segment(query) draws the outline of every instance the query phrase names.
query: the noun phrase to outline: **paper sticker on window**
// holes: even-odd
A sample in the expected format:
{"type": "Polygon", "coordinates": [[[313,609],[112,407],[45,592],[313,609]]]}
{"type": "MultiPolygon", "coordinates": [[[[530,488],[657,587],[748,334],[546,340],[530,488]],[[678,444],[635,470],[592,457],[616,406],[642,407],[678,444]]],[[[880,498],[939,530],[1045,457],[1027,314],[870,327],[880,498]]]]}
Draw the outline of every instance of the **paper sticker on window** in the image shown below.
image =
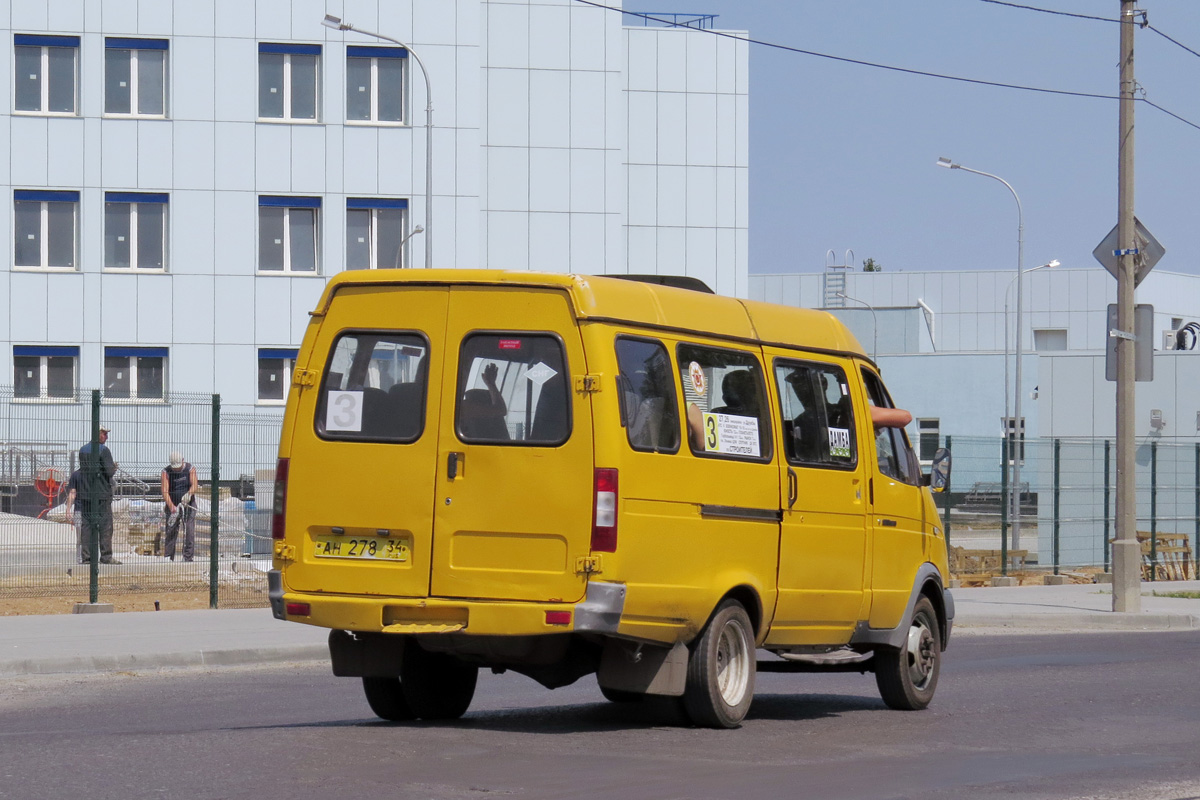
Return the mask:
{"type": "Polygon", "coordinates": [[[693,361],[688,365],[689,377],[693,391],[699,397],[704,397],[706,393],[706,378],[702,368],[697,362],[693,361]]]}
{"type": "Polygon", "coordinates": [[[362,409],[363,391],[329,391],[327,398],[327,408],[326,431],[336,431],[362,432],[362,409]]]}
{"type": "Polygon", "coordinates": [[[539,387],[548,380],[558,374],[557,371],[542,362],[541,361],[529,368],[525,377],[539,387]]]}
{"type": "Polygon", "coordinates": [[[501,350],[521,350],[521,340],[511,339],[500,339],[498,342],[498,348],[501,350]]]}
{"type": "Polygon", "coordinates": [[[836,458],[851,458],[851,453],[850,434],[848,429],[842,428],[828,428],[830,456],[836,458]]]}
{"type": "Polygon", "coordinates": [[[750,417],[717,413],[704,413],[704,451],[741,456],[760,457],[760,447],[758,421],[757,417],[750,417]]]}

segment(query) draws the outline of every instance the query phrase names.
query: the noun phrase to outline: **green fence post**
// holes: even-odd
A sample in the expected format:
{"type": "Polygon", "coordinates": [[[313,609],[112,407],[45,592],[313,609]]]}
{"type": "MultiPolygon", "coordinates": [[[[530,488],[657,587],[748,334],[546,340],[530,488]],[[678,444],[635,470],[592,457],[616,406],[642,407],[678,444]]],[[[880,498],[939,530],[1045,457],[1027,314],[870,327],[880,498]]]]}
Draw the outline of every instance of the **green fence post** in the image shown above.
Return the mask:
{"type": "Polygon", "coordinates": [[[1195,532],[1194,536],[1195,542],[1193,549],[1194,561],[1192,578],[1196,579],[1200,574],[1200,443],[1196,443],[1195,448],[1195,468],[1194,472],[1195,482],[1195,512],[1194,516],[1195,532]]]}
{"type": "Polygon", "coordinates": [[[211,432],[211,443],[212,447],[211,460],[210,511],[210,608],[216,609],[218,604],[219,511],[220,507],[219,482],[219,440],[220,418],[220,394],[213,394],[211,404],[212,411],[211,432]]]}
{"type": "MultiPolygon", "coordinates": [[[[944,533],[947,550],[949,553],[951,530],[951,491],[950,480],[948,480],[944,491],[944,533]]],[[[945,448],[949,454],[951,452],[952,436],[946,435],[945,448]]],[[[1198,503],[1200,503],[1200,481],[1198,483],[1198,503]]],[[[1198,512],[1198,530],[1200,530],[1200,512],[1198,512]]],[[[1198,458],[1200,458],[1200,445],[1198,445],[1198,458]]]]}
{"type": "Polygon", "coordinates": [[[1151,564],[1150,577],[1151,582],[1156,580],[1157,564],[1156,534],[1157,522],[1157,442],[1153,441],[1151,445],[1151,476],[1150,519],[1150,539],[1151,545],[1150,560],[1151,564]]]}
{"type": "Polygon", "coordinates": [[[1060,514],[1061,466],[1060,451],[1061,439],[1055,438],[1053,449],[1053,529],[1053,569],[1054,575],[1060,575],[1060,514]]]}
{"type": "MultiPolygon", "coordinates": [[[[1110,572],[1110,554],[1111,550],[1110,533],[1110,517],[1111,471],[1111,440],[1104,439],[1104,479],[1103,502],[1103,531],[1104,573],[1110,572]]],[[[1197,488],[1198,517],[1197,522],[1200,527],[1200,479],[1198,479],[1197,488]]],[[[1198,466],[1200,464],[1200,443],[1197,447],[1198,466]]]]}
{"type": "Polygon", "coordinates": [[[1006,434],[1002,440],[1001,487],[1001,576],[1007,576],[1008,558],[1008,471],[1009,449],[1009,439],[1006,434]]]}
{"type": "Polygon", "coordinates": [[[89,532],[89,603],[98,604],[99,529],[103,522],[98,496],[103,478],[103,463],[100,457],[99,427],[100,405],[101,395],[100,390],[93,390],[91,401],[90,457],[83,474],[87,499],[85,511],[89,532]]]}

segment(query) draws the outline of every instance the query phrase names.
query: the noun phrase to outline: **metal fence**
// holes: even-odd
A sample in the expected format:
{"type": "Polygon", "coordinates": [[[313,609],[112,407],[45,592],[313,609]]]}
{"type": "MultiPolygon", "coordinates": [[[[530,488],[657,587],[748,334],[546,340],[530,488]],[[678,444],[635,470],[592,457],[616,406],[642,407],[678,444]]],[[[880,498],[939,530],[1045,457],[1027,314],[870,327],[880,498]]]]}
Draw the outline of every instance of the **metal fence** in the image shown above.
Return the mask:
{"type": "MultiPolygon", "coordinates": [[[[958,555],[958,570],[1002,573],[1035,567],[1058,574],[1065,571],[1108,572],[1111,565],[1111,541],[1115,534],[1115,441],[1099,439],[1030,439],[1014,446],[1011,455],[1004,438],[946,437],[943,443],[953,453],[952,490],[939,498],[953,555],[958,555]],[[1020,455],[1021,472],[1019,532],[1003,499],[1011,494],[1006,463],[1020,455]]],[[[1150,580],[1195,578],[1200,552],[1200,443],[1169,443],[1147,438],[1137,442],[1137,534],[1143,550],[1143,577],[1150,580]]]]}
{"type": "Polygon", "coordinates": [[[222,412],[219,396],[176,393],[156,402],[106,398],[97,390],[66,401],[14,397],[11,387],[0,386],[0,597],[73,597],[80,601],[109,602],[116,596],[142,594],[175,601],[176,606],[247,607],[266,606],[266,575],[271,559],[269,524],[270,502],[281,421],[278,409],[262,413],[222,412]],[[117,466],[112,488],[112,563],[99,563],[99,557],[81,559],[99,548],[83,543],[85,510],[68,505],[70,475],[80,467],[80,450],[101,426],[110,429],[107,445],[117,466]],[[187,521],[181,524],[172,561],[167,556],[165,504],[161,493],[162,475],[172,451],[179,451],[196,470],[199,488],[193,520],[194,544],[187,548],[187,521]]]}

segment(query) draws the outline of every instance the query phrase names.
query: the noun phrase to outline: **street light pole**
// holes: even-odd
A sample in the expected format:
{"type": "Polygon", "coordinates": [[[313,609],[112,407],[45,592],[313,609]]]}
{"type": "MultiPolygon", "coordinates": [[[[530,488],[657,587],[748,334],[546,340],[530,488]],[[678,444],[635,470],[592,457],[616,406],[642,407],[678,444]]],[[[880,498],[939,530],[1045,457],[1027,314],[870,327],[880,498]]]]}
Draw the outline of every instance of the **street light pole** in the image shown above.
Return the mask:
{"type": "Polygon", "coordinates": [[[424,231],[425,235],[425,268],[432,268],[432,245],[431,226],[432,204],[432,96],[430,82],[426,68],[416,51],[410,46],[399,40],[389,36],[359,28],[350,23],[343,22],[340,18],[327,14],[322,22],[324,26],[341,31],[352,31],[393,43],[405,49],[420,67],[424,80],[427,100],[425,129],[426,137],[426,168],[425,213],[424,231]]]}
{"type": "MultiPolygon", "coordinates": [[[[1023,271],[1023,213],[1020,200],[1014,188],[1008,182],[996,175],[964,167],[942,156],[937,162],[939,166],[956,169],[990,178],[1003,184],[1011,193],[1016,203],[1018,218],[1017,304],[1016,311],[1014,397],[1013,419],[1005,421],[1006,429],[1010,423],[1013,427],[1013,438],[1011,500],[1011,511],[1013,523],[1012,548],[1017,550],[1020,545],[1020,467],[1023,448],[1021,399],[1022,391],[1022,317],[1023,301],[1022,282],[1019,278],[1023,271]]],[[[1007,428],[1003,435],[1008,436],[1007,428]]]]}
{"type": "Polygon", "coordinates": [[[836,296],[859,303],[867,307],[873,318],[873,338],[872,359],[877,361],[877,336],[878,332],[877,317],[873,306],[857,298],[849,296],[843,292],[837,292],[836,296]]]}

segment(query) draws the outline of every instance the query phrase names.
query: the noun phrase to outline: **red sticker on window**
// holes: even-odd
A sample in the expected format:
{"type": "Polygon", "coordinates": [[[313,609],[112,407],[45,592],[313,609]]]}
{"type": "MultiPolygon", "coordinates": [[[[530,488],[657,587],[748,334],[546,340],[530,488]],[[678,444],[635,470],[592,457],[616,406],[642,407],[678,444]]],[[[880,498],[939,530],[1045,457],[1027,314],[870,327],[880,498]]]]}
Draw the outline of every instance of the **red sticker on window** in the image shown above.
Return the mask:
{"type": "Polygon", "coordinates": [[[507,339],[501,339],[498,344],[499,350],[517,350],[521,349],[521,340],[507,339]]]}

